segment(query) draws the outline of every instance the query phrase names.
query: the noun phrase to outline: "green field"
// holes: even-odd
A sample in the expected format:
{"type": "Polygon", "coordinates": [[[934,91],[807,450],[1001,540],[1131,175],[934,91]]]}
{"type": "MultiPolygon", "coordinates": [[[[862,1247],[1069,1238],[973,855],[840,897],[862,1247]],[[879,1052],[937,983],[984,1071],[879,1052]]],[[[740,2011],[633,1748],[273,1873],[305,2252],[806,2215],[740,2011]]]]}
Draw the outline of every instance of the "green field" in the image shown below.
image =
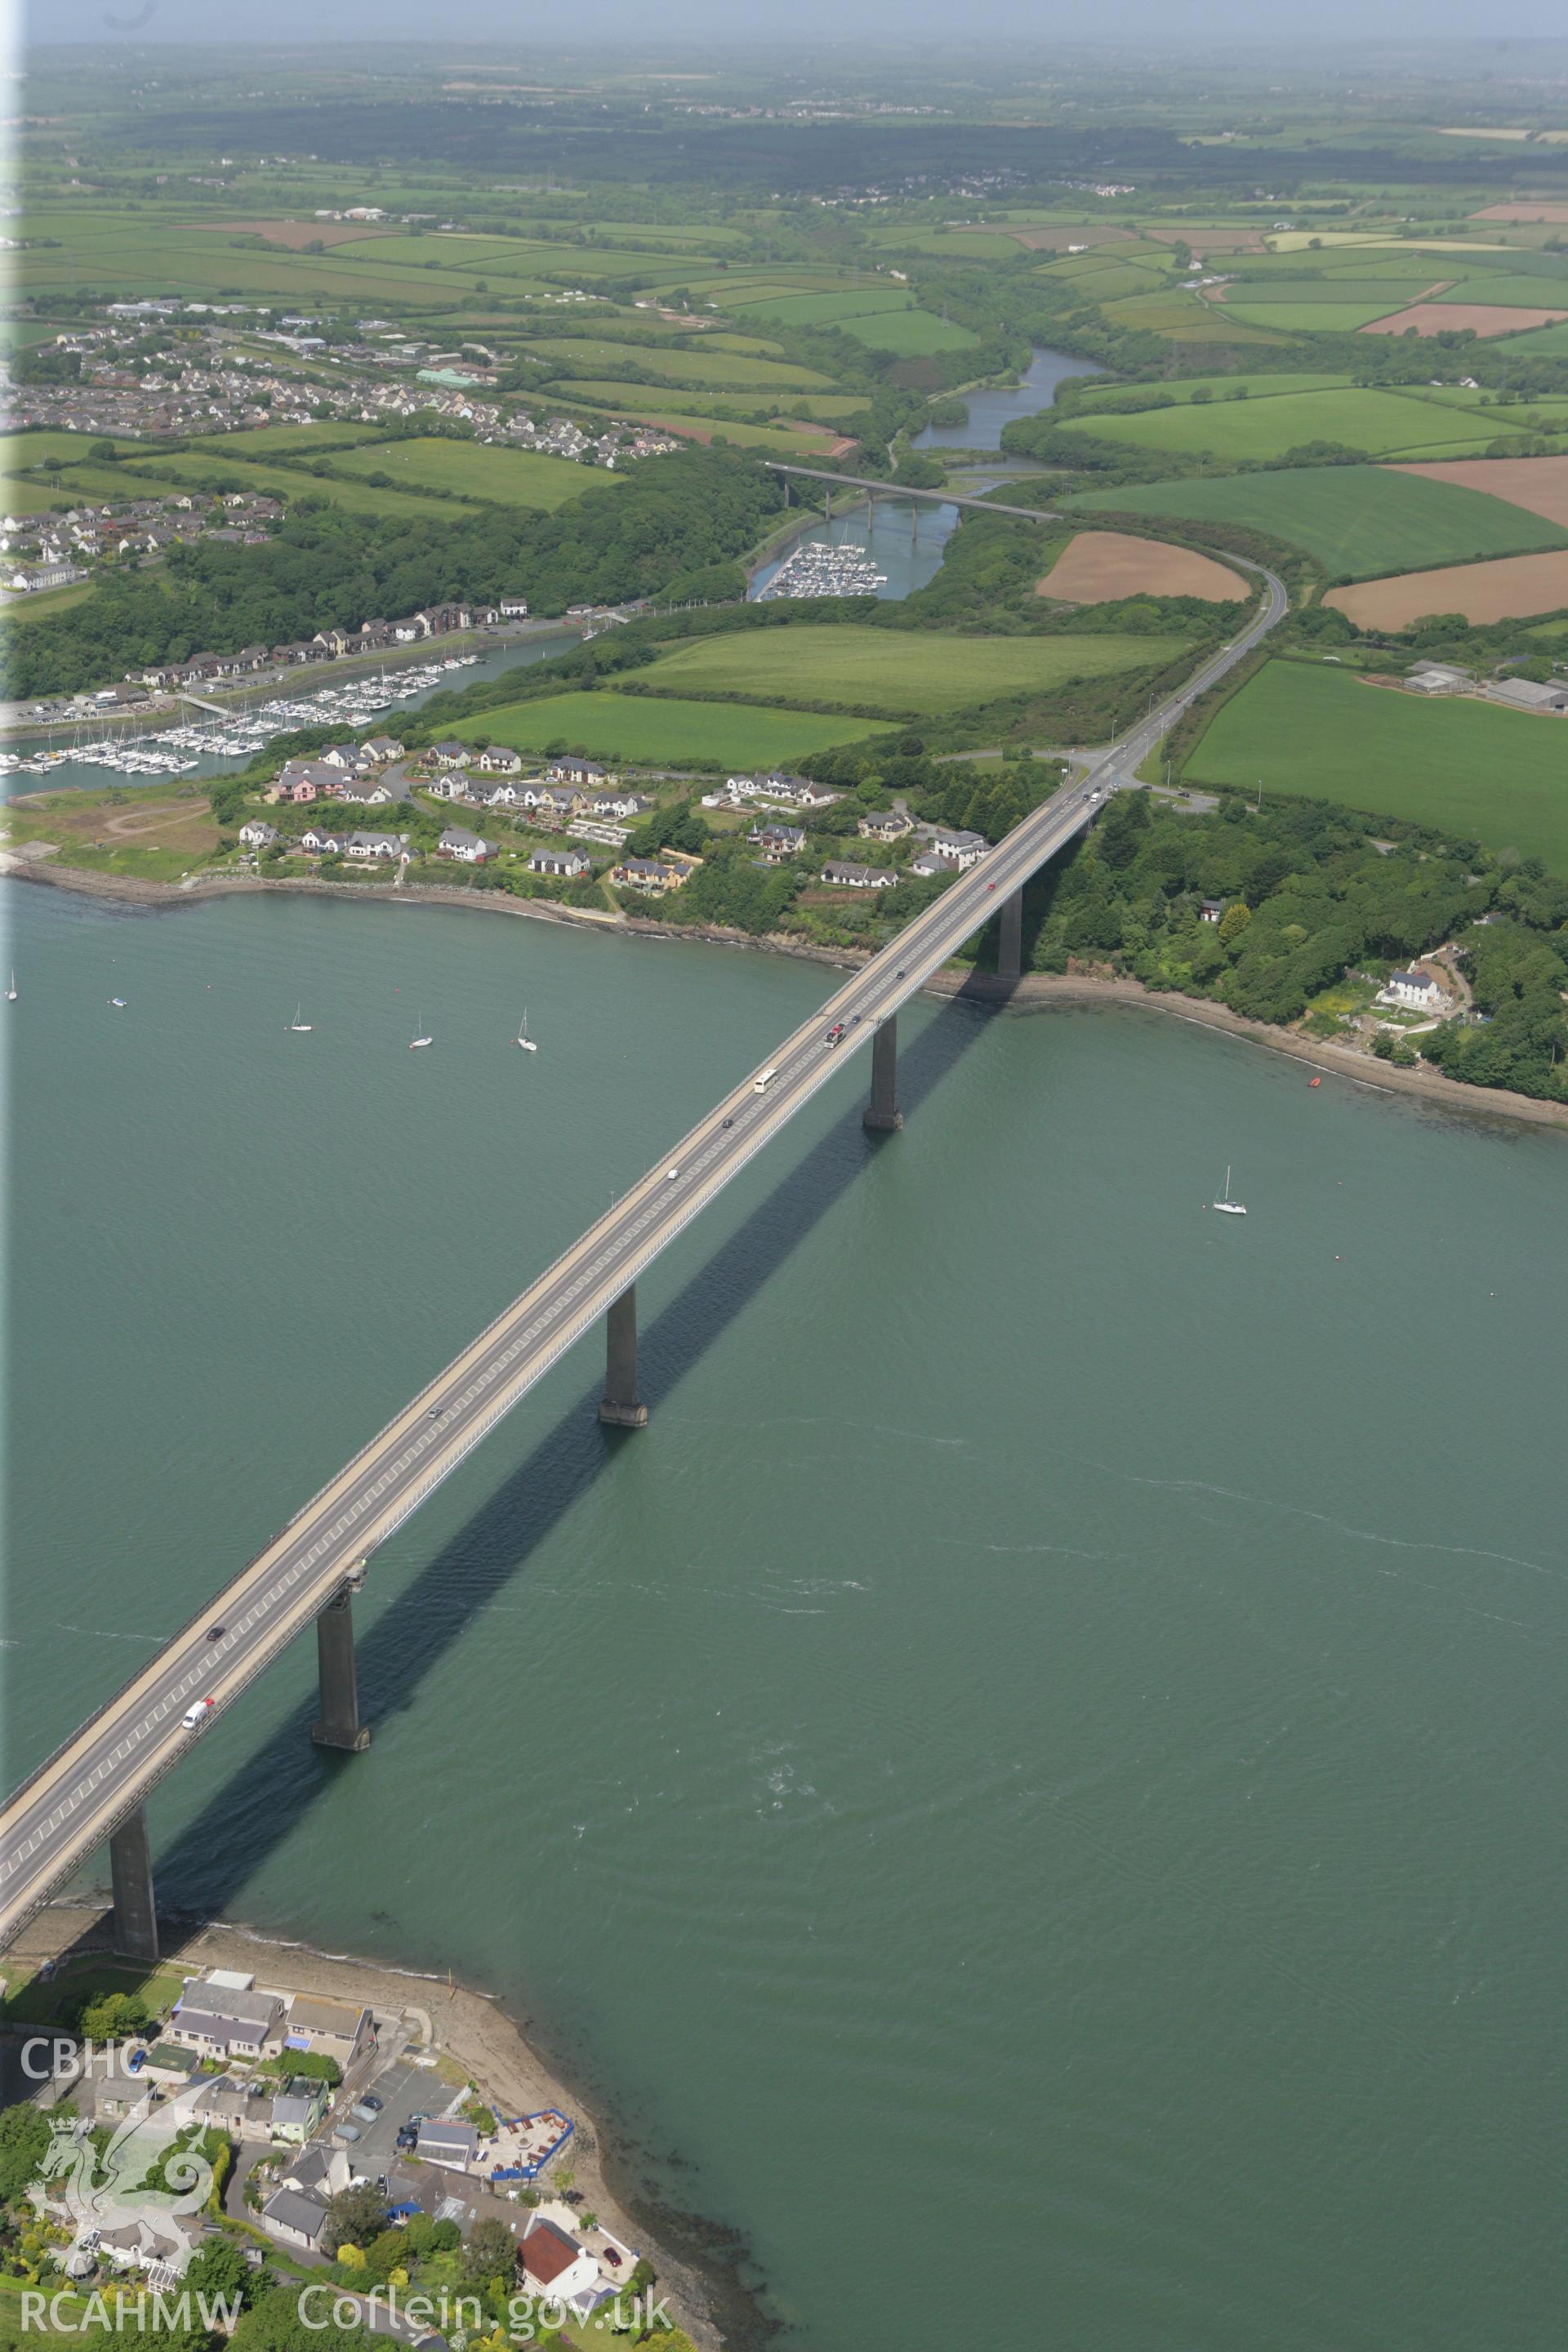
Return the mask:
{"type": "Polygon", "coordinates": [[[14,514],[37,514],[56,507],[103,502],[115,498],[133,498],[149,494],[130,474],[114,466],[79,463],[36,476],[0,475],[0,494],[8,511],[14,514]]]}
{"type": "Polygon", "coordinates": [[[850,320],[885,312],[913,309],[914,298],[907,289],[869,287],[832,293],[799,294],[760,299],[751,296],[735,307],[748,315],[763,315],[785,324],[848,324],[850,320]]]}
{"type": "Polygon", "coordinates": [[[710,415],[665,406],[650,407],[633,404],[658,397],[657,386],[573,385],[575,397],[611,407],[621,419],[644,423],[676,435],[706,440],[719,437],[739,446],[763,448],[771,454],[793,455],[805,461],[823,455],[832,446],[832,436],[793,431],[786,424],[760,425],[717,419],[710,415]]]}
{"type": "Polygon", "coordinates": [[[870,349],[911,357],[974,346],[979,339],[969,330],[922,310],[907,310],[842,320],[842,331],[870,349]]]}
{"type": "Polygon", "coordinates": [[[1290,301],[1232,302],[1213,308],[1213,316],[1220,320],[1235,319],[1247,325],[1282,334],[1351,333],[1404,307],[1404,296],[1339,304],[1290,301]]]}
{"type": "Polygon", "coordinates": [[[1493,851],[1541,856],[1553,872],[1568,875],[1568,731],[1563,721],[1467,700],[1434,701],[1364,684],[1342,670],[1274,659],[1225,704],[1184,764],[1190,782],[1228,784],[1333,801],[1373,814],[1400,817],[1476,837],[1493,851]]]}
{"type": "Polygon", "coordinates": [[[1513,307],[1568,310],[1568,272],[1503,276],[1490,271],[1473,275],[1433,299],[1447,305],[1480,303],[1513,307]]]}
{"type": "Polygon", "coordinates": [[[1568,543],[1561,528],[1484,492],[1375,466],[1304,468],[1119,488],[1078,495],[1063,501],[1067,509],[1237,524],[1291,544],[1315,558],[1334,580],[1352,580],[1500,555],[1539,551],[1568,543]]]}
{"type": "MultiPolygon", "coordinates": [[[[58,428],[37,428],[0,436],[0,470],[9,476],[23,468],[45,465],[63,466],[82,464],[91,443],[102,436],[85,432],[76,433],[58,428]]],[[[115,444],[122,454],[145,454],[152,444],[121,437],[115,444]]]]}
{"type": "Polygon", "coordinates": [[[665,383],[719,392],[729,386],[786,393],[793,390],[833,390],[833,379],[812,370],[778,362],[701,349],[671,352],[655,345],[566,338],[525,347],[523,355],[547,364],[558,377],[613,374],[630,364],[665,383]]]}
{"type": "MultiPolygon", "coordinates": [[[[282,425],[195,437],[192,449],[244,458],[274,454],[315,455],[332,450],[349,448],[375,437],[381,427],[336,420],[297,425],[282,425]]],[[[133,445],[146,455],[147,444],[133,445]]]]}
{"type": "Polygon", "coordinates": [[[1066,681],[1170,662],[1187,642],[1181,637],[1119,635],[1008,638],[910,634],[867,625],[800,624],[705,637],[678,649],[641,674],[650,687],[864,706],[897,713],[933,715],[1011,695],[1045,692],[1066,681]]]}
{"type": "Polygon", "coordinates": [[[1223,455],[1227,461],[1270,461],[1312,441],[1327,441],[1380,455],[1470,438],[1479,446],[1509,429],[1494,412],[1468,412],[1391,391],[1354,388],[1153,410],[1134,415],[1064,420],[1063,431],[1083,431],[1158,453],[1223,455]]]}
{"type": "Polygon", "coordinates": [[[431,436],[389,443],[341,453],[333,458],[334,467],[361,478],[385,472],[398,484],[415,491],[429,488],[501,503],[550,511],[583,494],[623,486],[626,476],[540,453],[431,436]]]}
{"type": "Polygon", "coordinates": [[[745,705],[682,701],[597,691],[572,693],[491,711],[454,731],[465,735],[483,735],[522,751],[540,751],[557,740],[588,756],[654,765],[689,761],[719,761],[738,768],[780,765],[879,731],[884,722],[778,710],[745,705]]]}
{"type": "Polygon", "coordinates": [[[1187,378],[1158,384],[1129,387],[1087,383],[1079,394],[1086,413],[1117,398],[1158,394],[1179,404],[1189,403],[1201,394],[1218,402],[1244,394],[1249,398],[1274,398],[1296,394],[1336,390],[1348,387],[1352,380],[1347,375],[1281,373],[1275,374],[1240,374],[1187,378]]]}
{"type": "Polygon", "coordinates": [[[211,489],[239,487],[296,501],[306,496],[323,496],[350,511],[424,518],[435,523],[455,520],[454,509],[404,490],[374,488],[363,483],[324,478],[268,467],[262,458],[247,464],[192,454],[153,459],[123,467],[121,495],[164,496],[164,485],[211,489]]]}

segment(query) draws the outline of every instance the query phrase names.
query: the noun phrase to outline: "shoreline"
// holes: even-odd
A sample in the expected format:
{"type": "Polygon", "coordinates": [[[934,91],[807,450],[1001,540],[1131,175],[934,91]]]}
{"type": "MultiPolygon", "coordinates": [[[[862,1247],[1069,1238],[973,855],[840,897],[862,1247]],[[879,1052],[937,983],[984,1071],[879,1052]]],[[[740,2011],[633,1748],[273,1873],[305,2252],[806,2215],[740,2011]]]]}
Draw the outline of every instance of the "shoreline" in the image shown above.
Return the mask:
{"type": "MultiPolygon", "coordinates": [[[[268,1953],[291,1990],[348,1999],[416,2020],[426,2040],[457,2061],[488,2095],[517,2112],[555,2105],[573,2116],[575,2125],[567,2168],[612,2233],[646,2252],[682,2326],[701,2352],[744,2352],[777,2332],[742,2277],[747,2252],[734,2232],[696,2213],[668,2205],[636,2177],[633,2164],[561,2066],[530,2039],[531,2021],[514,2019],[500,1997],[435,1972],[319,1948],[303,1939],[237,1922],[161,1914],[162,1965],[259,1969],[268,1953]]],[[[89,1895],[44,1906],[9,1948],[16,1958],[32,1963],[68,1952],[109,1950],[111,1911],[106,1898],[89,1895]]]]}
{"type": "MultiPolygon", "coordinates": [[[[926,992],[1024,1009],[1117,1003],[1137,1006],[1223,1034],[1387,1096],[1421,1097],[1461,1112],[1523,1125],[1568,1129],[1568,1106],[1448,1079],[1434,1068],[1402,1069],[1346,1046],[1247,1019],[1215,1001],[1153,990],[1131,978],[1094,974],[1027,974],[1016,983],[1000,982],[993,974],[948,967],[926,983],[926,992]]],[[[295,894],[344,899],[458,907],[641,938],[654,937],[784,955],[846,971],[865,960],[861,950],[816,947],[775,937],[759,937],[715,926],[677,926],[501,893],[426,885],[411,887],[224,875],[186,886],[98,874],[0,851],[0,879],[11,878],[153,910],[171,910],[235,895],[295,894]]]]}

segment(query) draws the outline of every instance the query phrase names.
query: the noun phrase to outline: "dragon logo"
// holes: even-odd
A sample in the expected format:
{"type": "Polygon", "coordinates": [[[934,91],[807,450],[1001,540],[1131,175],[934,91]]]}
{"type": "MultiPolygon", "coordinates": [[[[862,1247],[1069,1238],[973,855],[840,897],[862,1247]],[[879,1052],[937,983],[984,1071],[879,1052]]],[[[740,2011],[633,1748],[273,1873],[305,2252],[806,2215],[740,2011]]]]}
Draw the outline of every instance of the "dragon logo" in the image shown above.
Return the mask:
{"type": "Polygon", "coordinates": [[[41,2168],[47,2196],[63,2205],[75,2229],[77,2244],[96,2244],[105,2232],[136,2231],[135,2248],[148,2263],[166,2261],[182,2269],[189,2248],[184,2233],[174,2228],[174,2218],[198,2210],[210,2194],[214,2178],[212,2165],[195,2143],[204,2126],[195,2105],[204,2086],[198,2083],[167,2104],[153,2107],[150,2091],[120,2124],[100,2156],[96,2154],[88,2126],[75,2116],[51,2118],[51,2141],[41,2168]]]}

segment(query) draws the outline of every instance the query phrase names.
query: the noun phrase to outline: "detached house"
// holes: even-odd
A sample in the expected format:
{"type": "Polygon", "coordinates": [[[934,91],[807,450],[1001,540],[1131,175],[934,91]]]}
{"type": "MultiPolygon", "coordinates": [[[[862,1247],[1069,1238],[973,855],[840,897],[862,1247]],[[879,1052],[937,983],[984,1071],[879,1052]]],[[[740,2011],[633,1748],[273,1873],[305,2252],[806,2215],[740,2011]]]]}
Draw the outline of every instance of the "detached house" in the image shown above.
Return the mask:
{"type": "Polygon", "coordinates": [[[590,761],[574,756],[563,756],[551,761],[546,770],[547,778],[553,782],[574,784],[580,787],[601,786],[611,781],[603,768],[590,761]]]}
{"type": "Polygon", "coordinates": [[[479,752],[474,763],[481,773],[501,775],[515,775],[520,773],[523,763],[518,751],[505,745],[490,745],[479,752]]]}
{"type": "Polygon", "coordinates": [[[899,839],[911,830],[911,820],[900,810],[871,813],[858,819],[858,832],[861,837],[882,842],[890,842],[899,839]]]}
{"type": "Polygon", "coordinates": [[[932,835],[931,845],[938,854],[952,860],[962,870],[965,870],[978,862],[987,852],[990,845],[982,835],[972,831],[942,829],[932,835]]]}
{"type": "Polygon", "coordinates": [[[242,845],[258,850],[267,847],[279,839],[278,829],[264,820],[253,819],[240,827],[238,838],[242,845]]]}
{"type": "Polygon", "coordinates": [[[879,869],[850,863],[828,862],[823,868],[822,878],[825,883],[836,887],[871,890],[880,890],[895,887],[899,878],[892,869],[879,869]]]}
{"type": "Polygon", "coordinates": [[[437,845],[437,855],[445,858],[471,865],[483,864],[493,853],[493,845],[480,836],[464,828],[453,826],[443,830],[437,845]]]}
{"type": "Polygon", "coordinates": [[[747,835],[748,843],[758,849],[764,863],[776,864],[799,854],[805,847],[806,836],[804,829],[785,824],[770,824],[752,827],[747,835]]]}
{"type": "Polygon", "coordinates": [[[471,758],[470,747],[459,739],[446,739],[432,746],[430,755],[438,767],[447,769],[466,766],[471,758]]]}
{"type": "Polygon", "coordinates": [[[541,848],[531,854],[529,860],[529,869],[535,874],[568,880],[581,878],[592,871],[590,858],[575,849],[562,850],[541,848]]]}
{"type": "Polygon", "coordinates": [[[279,2027],[283,2012],[283,2001],[274,1995],[194,1979],[187,1981],[169,2021],[165,2038],[207,2057],[258,2058],[279,2027]]]}
{"type": "Polygon", "coordinates": [[[393,862],[407,857],[407,836],[383,832],[355,831],[349,835],[346,849],[347,856],[360,862],[393,862]]]}

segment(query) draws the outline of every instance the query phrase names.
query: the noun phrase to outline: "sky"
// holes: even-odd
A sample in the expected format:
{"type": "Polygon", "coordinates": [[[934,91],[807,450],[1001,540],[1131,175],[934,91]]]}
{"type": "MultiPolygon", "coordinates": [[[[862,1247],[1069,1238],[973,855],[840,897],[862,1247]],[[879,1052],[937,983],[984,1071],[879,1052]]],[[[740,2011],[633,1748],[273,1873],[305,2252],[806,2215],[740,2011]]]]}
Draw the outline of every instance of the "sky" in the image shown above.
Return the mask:
{"type": "MultiPolygon", "coordinates": [[[[1084,44],[1089,21],[1096,41],[1158,45],[1232,43],[1264,47],[1286,30],[1277,11],[1257,0],[1099,0],[1091,15],[1057,0],[980,0],[956,12],[949,0],[793,0],[789,11],[752,18],[763,40],[774,51],[789,35],[848,43],[931,39],[1084,44]]],[[[202,44],[364,40],[369,62],[376,42],[439,37],[443,21],[421,0],[274,0],[260,11],[226,8],[218,0],[22,0],[20,15],[31,42],[104,43],[126,37],[202,44]]],[[[461,40],[554,47],[561,38],[626,39],[644,54],[656,44],[707,40],[739,47],[736,26],[752,12],[737,12],[732,0],[673,0],[655,13],[641,0],[597,0],[589,15],[566,23],[515,0],[464,0],[461,40]]],[[[1310,21],[1315,38],[1498,41],[1500,47],[1534,38],[1561,40],[1568,23],[1561,0],[1510,0],[1505,33],[1491,37],[1473,0],[1315,0],[1310,21]]]]}

